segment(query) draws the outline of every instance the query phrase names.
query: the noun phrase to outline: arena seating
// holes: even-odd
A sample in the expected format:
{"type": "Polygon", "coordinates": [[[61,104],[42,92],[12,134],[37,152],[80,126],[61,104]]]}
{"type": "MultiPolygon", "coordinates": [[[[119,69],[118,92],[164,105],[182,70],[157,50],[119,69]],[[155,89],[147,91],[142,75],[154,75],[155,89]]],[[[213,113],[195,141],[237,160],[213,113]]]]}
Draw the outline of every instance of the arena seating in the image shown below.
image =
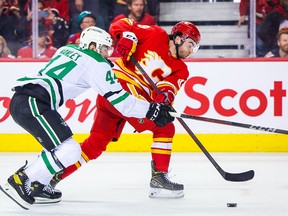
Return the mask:
{"type": "Polygon", "coordinates": [[[221,58],[242,57],[249,57],[250,41],[248,34],[248,24],[247,20],[240,28],[237,27],[237,23],[239,19],[239,3],[229,2],[219,2],[215,3],[186,1],[164,1],[160,1],[159,26],[161,26],[169,32],[174,24],[175,24],[179,21],[185,20],[193,22],[199,29],[201,33],[201,45],[199,51],[192,57],[207,58],[213,58],[217,57],[221,58]]]}

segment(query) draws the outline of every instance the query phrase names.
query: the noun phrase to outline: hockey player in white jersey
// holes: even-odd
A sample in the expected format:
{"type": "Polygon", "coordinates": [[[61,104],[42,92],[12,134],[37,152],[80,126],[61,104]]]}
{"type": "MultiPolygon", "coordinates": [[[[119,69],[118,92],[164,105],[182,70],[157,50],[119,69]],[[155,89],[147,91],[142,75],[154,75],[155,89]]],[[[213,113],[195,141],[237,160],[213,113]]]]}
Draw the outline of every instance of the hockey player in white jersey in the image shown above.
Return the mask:
{"type": "Polygon", "coordinates": [[[48,185],[54,174],[77,162],[80,159],[81,151],[80,145],[72,138],[72,131],[56,110],[68,100],[76,97],[91,87],[99,94],[107,99],[119,112],[128,117],[148,118],[154,121],[156,125],[163,126],[174,120],[169,113],[171,106],[152,102],[151,104],[145,101],[140,100],[134,97],[124,90],[118,82],[116,76],[112,72],[110,63],[106,59],[111,48],[112,42],[111,36],[102,29],[95,27],[89,27],[81,33],[79,47],[76,45],[68,45],[60,48],[44,68],[35,75],[29,75],[22,78],[18,79],[13,89],[15,93],[12,98],[10,106],[10,112],[15,122],[33,135],[44,148],[36,160],[27,166],[27,163],[12,175],[8,179],[6,183],[0,186],[2,191],[24,209],[29,209],[38,197],[37,193],[44,193],[53,194],[56,201],[61,199],[61,193],[58,193],[48,185]]]}

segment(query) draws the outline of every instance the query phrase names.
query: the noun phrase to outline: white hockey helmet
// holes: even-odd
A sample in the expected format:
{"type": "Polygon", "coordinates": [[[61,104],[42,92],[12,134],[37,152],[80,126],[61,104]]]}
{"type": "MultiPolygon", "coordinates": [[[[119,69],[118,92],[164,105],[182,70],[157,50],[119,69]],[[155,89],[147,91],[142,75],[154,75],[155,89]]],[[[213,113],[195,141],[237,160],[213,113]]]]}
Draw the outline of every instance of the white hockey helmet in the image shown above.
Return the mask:
{"type": "Polygon", "coordinates": [[[102,29],[94,26],[91,26],[82,31],[81,35],[80,36],[80,42],[79,47],[83,49],[88,49],[91,42],[97,43],[96,44],[96,48],[98,53],[100,53],[102,46],[104,45],[111,49],[112,45],[112,39],[109,33],[102,29]]]}

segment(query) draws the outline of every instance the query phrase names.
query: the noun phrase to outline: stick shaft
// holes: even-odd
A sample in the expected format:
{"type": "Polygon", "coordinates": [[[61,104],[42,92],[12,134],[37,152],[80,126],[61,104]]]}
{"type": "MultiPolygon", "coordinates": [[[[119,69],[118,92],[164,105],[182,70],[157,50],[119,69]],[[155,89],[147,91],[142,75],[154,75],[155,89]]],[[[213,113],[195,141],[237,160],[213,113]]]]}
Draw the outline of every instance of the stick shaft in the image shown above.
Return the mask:
{"type": "MultiPolygon", "coordinates": [[[[223,178],[228,181],[244,181],[251,180],[254,176],[254,171],[252,170],[245,172],[232,174],[234,173],[228,173],[224,171],[210,154],[189,127],[182,118],[178,117],[176,117],[179,122],[194,141],[202,151],[208,159],[216,169],[223,178]]],[[[159,93],[161,93],[161,92],[156,85],[141,66],[133,56],[130,57],[132,61],[141,73],[153,88],[155,90],[159,93]]],[[[174,112],[176,112],[176,110],[172,107],[174,112]]]]}
{"type": "Polygon", "coordinates": [[[276,133],[288,135],[288,131],[286,130],[269,127],[258,126],[250,124],[241,123],[237,122],[223,120],[205,117],[197,116],[186,114],[181,114],[173,112],[170,112],[170,114],[174,117],[178,117],[187,119],[191,119],[199,121],[203,121],[213,123],[226,125],[231,126],[240,127],[255,130],[268,132],[272,133],[276,133]]]}

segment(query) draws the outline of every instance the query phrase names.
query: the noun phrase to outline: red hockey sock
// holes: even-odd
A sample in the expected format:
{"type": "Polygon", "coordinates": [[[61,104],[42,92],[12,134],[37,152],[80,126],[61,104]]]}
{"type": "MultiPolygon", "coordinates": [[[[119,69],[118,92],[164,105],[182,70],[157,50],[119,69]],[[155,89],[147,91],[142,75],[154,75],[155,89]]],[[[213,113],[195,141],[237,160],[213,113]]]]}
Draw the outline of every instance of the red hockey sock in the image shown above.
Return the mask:
{"type": "Polygon", "coordinates": [[[170,162],[171,155],[169,154],[162,154],[152,153],[152,158],[155,163],[155,168],[160,171],[163,172],[168,172],[168,170],[170,162]]]}
{"type": "Polygon", "coordinates": [[[65,172],[61,175],[61,179],[63,179],[70,175],[74,172],[79,168],[81,167],[81,165],[78,161],[77,163],[69,166],[70,167],[65,168],[65,172]]]}

